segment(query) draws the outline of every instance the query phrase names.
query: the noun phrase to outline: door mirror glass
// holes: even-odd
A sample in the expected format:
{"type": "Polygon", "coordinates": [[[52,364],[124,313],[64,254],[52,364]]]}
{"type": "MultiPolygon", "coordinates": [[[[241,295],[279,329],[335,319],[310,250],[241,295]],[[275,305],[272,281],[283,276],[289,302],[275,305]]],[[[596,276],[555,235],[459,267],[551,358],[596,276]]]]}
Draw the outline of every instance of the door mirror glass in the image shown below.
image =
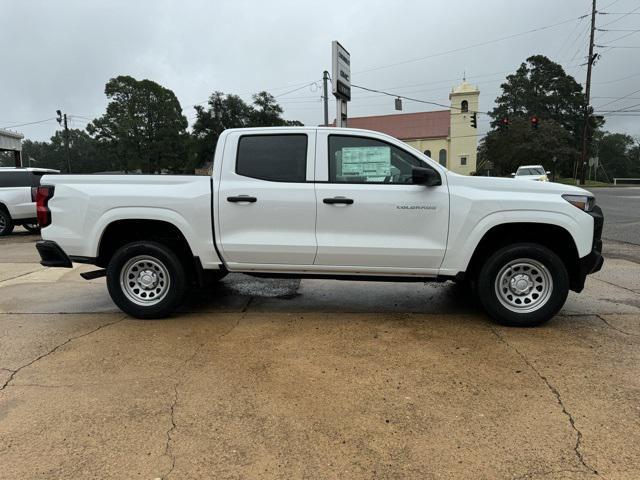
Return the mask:
{"type": "Polygon", "coordinates": [[[430,168],[416,167],[414,166],[412,169],[412,183],[415,184],[429,186],[436,186],[442,184],[440,176],[436,171],[430,168]]]}

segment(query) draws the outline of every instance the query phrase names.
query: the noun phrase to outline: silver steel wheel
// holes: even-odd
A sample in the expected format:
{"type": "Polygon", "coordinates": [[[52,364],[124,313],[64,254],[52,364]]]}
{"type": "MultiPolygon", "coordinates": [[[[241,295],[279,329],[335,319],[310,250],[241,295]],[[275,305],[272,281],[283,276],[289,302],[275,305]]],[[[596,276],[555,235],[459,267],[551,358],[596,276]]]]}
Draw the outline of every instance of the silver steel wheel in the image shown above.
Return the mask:
{"type": "Polygon", "coordinates": [[[495,289],[498,299],[503,306],[512,312],[521,313],[527,313],[535,311],[542,307],[549,299],[553,290],[553,280],[550,272],[543,264],[533,259],[522,258],[511,261],[501,268],[495,279],[495,289]]]}
{"type": "Polygon", "coordinates": [[[145,306],[151,306],[157,304],[162,301],[169,291],[170,285],[170,277],[166,267],[159,259],[146,255],[142,255],[131,258],[123,267],[120,276],[120,283],[122,291],[129,300],[138,305],[145,306]]]}

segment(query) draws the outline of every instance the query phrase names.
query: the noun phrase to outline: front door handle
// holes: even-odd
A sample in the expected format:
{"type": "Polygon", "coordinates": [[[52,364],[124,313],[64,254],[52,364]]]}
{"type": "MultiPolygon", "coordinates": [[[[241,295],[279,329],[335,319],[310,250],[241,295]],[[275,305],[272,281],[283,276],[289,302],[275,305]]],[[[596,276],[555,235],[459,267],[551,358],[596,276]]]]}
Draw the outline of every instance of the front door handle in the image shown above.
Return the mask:
{"type": "Polygon", "coordinates": [[[244,195],[241,195],[237,196],[231,196],[227,197],[227,201],[236,203],[240,202],[244,202],[253,203],[257,202],[257,198],[252,196],[244,195]]]}
{"type": "Polygon", "coordinates": [[[349,198],[343,197],[334,197],[332,198],[325,198],[323,199],[323,203],[328,204],[341,204],[350,205],[354,203],[354,200],[349,198]]]}

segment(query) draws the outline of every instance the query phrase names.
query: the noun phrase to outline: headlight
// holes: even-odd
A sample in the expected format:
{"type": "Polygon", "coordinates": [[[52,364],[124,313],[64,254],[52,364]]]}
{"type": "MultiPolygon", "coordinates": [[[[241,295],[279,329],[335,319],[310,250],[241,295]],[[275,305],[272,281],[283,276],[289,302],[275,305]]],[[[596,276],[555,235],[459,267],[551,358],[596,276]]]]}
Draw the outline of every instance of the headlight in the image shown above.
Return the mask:
{"type": "Polygon", "coordinates": [[[565,200],[578,208],[586,212],[592,211],[595,205],[595,197],[587,195],[578,195],[566,194],[561,196],[565,200]]]}

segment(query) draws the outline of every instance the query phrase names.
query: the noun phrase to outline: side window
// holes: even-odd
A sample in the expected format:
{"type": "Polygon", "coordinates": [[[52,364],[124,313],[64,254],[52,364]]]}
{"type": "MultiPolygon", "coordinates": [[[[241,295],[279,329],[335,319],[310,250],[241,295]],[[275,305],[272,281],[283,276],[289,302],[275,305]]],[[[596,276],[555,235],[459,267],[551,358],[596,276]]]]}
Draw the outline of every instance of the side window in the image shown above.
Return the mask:
{"type": "Polygon", "coordinates": [[[377,140],[364,137],[329,135],[329,181],[335,183],[375,183],[408,184],[412,183],[412,170],[414,166],[428,168],[427,164],[407,152],[387,143],[377,140]]]}
{"type": "Polygon", "coordinates": [[[446,149],[441,149],[439,152],[439,162],[441,165],[446,167],[447,159],[447,153],[446,149]]]}
{"type": "Polygon", "coordinates": [[[24,187],[31,186],[31,181],[29,172],[25,171],[18,171],[16,172],[7,172],[1,173],[2,177],[0,179],[0,186],[5,188],[14,187],[24,187]]]}
{"type": "Polygon", "coordinates": [[[275,182],[295,182],[300,183],[306,181],[307,141],[307,134],[284,134],[282,135],[250,135],[242,136],[239,141],[236,163],[236,173],[243,176],[275,182]]]}

